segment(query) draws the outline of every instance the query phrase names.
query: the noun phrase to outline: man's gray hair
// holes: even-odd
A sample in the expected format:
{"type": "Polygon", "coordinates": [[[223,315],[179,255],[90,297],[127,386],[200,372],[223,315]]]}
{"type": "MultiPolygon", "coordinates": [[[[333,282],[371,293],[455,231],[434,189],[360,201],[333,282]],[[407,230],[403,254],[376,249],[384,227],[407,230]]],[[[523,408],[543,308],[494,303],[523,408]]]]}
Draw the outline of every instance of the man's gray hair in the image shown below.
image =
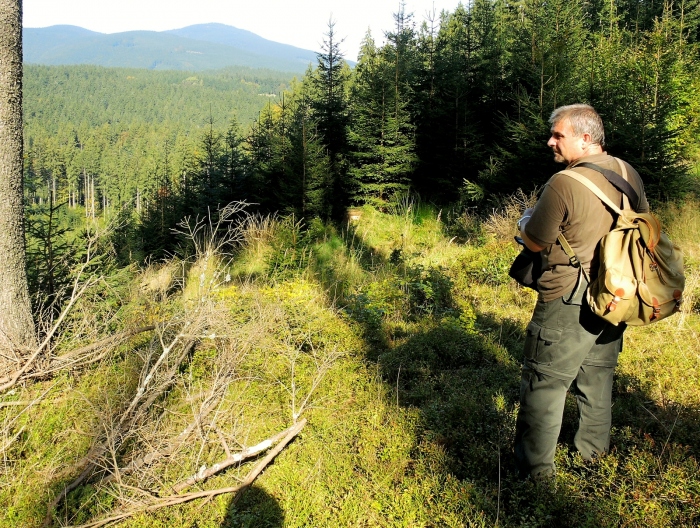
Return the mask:
{"type": "Polygon", "coordinates": [[[568,120],[572,127],[573,132],[576,136],[580,136],[586,133],[590,134],[593,145],[598,143],[601,147],[605,145],[605,134],[602,120],[597,112],[592,106],[585,104],[573,104],[556,108],[550,116],[549,121],[552,126],[564,119],[568,120]]]}

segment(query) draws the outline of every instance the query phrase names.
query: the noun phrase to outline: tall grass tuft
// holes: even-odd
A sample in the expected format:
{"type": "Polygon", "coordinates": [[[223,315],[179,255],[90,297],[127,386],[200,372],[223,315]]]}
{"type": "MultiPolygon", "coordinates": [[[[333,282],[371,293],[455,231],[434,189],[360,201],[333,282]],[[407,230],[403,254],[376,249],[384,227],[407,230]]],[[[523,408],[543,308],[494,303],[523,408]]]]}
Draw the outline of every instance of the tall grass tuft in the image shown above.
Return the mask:
{"type": "Polygon", "coordinates": [[[492,213],[488,216],[484,222],[483,230],[501,241],[512,241],[514,235],[518,234],[516,231],[516,223],[526,209],[534,206],[537,200],[538,190],[535,190],[527,194],[519,188],[516,193],[505,198],[499,206],[493,209],[492,213]]]}

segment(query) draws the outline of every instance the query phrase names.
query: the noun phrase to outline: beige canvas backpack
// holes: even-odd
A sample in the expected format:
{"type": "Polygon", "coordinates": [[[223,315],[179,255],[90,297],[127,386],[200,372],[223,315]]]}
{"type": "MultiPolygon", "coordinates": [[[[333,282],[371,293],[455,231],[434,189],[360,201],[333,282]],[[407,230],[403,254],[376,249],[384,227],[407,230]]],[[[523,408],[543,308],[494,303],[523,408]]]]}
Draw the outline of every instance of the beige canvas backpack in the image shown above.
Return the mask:
{"type": "Polygon", "coordinates": [[[597,315],[616,325],[623,322],[631,326],[642,326],[658,321],[676,312],[680,308],[685,282],[682,251],[661,230],[660,222],[650,213],[638,213],[631,209],[621,210],[591,181],[571,170],[560,171],[575,179],[587,187],[617,215],[616,223],[612,230],[601,239],[599,247],[599,266],[597,279],[589,284],[587,295],[588,304],[597,315]]]}

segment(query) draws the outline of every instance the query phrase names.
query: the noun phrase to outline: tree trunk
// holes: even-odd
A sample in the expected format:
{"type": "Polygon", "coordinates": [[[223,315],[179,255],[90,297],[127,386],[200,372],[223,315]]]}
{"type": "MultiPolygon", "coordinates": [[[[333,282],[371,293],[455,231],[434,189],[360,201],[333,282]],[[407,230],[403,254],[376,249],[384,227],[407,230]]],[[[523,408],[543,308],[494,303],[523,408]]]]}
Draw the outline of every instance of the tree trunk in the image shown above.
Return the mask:
{"type": "Polygon", "coordinates": [[[5,374],[15,366],[13,359],[36,343],[27,283],[23,217],[23,159],[22,126],[22,79],[21,0],[0,0],[0,375],[5,374]]]}

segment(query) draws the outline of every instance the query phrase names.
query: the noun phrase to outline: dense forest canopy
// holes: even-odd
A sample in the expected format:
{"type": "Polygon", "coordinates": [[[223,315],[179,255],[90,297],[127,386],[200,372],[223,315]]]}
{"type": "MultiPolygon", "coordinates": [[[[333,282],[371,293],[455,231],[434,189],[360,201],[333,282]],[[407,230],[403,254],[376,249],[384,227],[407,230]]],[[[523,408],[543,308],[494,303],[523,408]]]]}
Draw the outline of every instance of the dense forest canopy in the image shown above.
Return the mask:
{"type": "Polygon", "coordinates": [[[210,113],[218,119],[229,118],[235,114],[241,122],[247,123],[255,119],[265,102],[287,89],[290,80],[289,74],[270,70],[233,67],[212,72],[155,71],[142,69],[108,68],[96,66],[48,66],[24,65],[24,105],[25,127],[30,135],[40,136],[42,130],[51,135],[66,126],[95,128],[108,124],[122,127],[137,123],[156,125],[167,124],[180,126],[190,131],[204,125],[210,113]]]}
{"type": "Polygon", "coordinates": [[[197,165],[203,130],[237,129],[238,123],[246,127],[256,118],[265,101],[276,98],[289,84],[288,75],[280,72],[242,68],[231,68],[214,72],[192,73],[173,71],[158,72],[133,69],[110,69],[94,66],[44,66],[26,65],[25,70],[25,181],[27,196],[31,203],[68,202],[71,207],[89,205],[92,211],[131,203],[140,211],[141,197],[152,193],[166,175],[177,174],[183,178],[197,165]]]}
{"type": "Polygon", "coordinates": [[[475,0],[420,24],[401,7],[381,46],[367,33],[355,69],[346,64],[331,22],[315,67],[293,82],[273,72],[241,69],[196,74],[100,68],[91,66],[59,67],[27,66],[25,86],[26,195],[31,204],[67,204],[73,210],[83,207],[86,215],[135,211],[132,220],[142,228],[157,216],[157,231],[141,237],[144,250],[166,249],[170,228],[178,219],[234,200],[249,199],[269,211],[282,211],[304,217],[341,218],[348,205],[370,203],[383,208],[396,194],[411,190],[439,204],[460,203],[477,207],[497,195],[542,184],[556,169],[547,145],[549,113],[559,105],[586,101],[598,109],[606,124],[608,151],[629,161],[641,172],[651,200],[677,199],[695,186],[700,126],[699,0],[667,1],[475,0]]]}

